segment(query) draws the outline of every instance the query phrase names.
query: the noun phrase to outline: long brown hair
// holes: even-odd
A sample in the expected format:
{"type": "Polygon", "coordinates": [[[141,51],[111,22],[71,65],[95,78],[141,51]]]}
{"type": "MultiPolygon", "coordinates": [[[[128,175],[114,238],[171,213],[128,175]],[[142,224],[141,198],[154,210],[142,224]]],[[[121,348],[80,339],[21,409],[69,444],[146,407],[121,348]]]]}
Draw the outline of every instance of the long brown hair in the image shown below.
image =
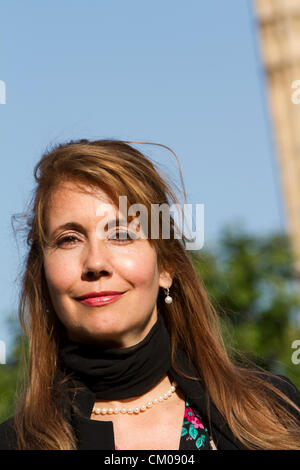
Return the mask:
{"type": "MultiPolygon", "coordinates": [[[[43,259],[47,237],[45,231],[48,205],[54,190],[64,181],[75,181],[83,187],[100,188],[106,192],[118,206],[118,195],[126,195],[129,204],[142,203],[150,210],[150,204],[179,203],[166,174],[152,161],[129,143],[149,143],[112,140],[90,141],[83,139],[57,145],[45,153],[35,167],[34,176],[37,184],[31,200],[30,212],[27,216],[27,243],[29,248],[24,269],[20,294],[19,315],[28,343],[28,355],[23,355],[26,378],[24,389],[19,398],[14,419],[19,449],[56,449],[61,450],[76,449],[76,439],[73,430],[58,404],[65,400],[66,389],[61,381],[60,386],[54,385],[57,370],[59,344],[64,331],[52,307],[44,272],[43,259]]],[[[171,214],[171,239],[148,239],[156,248],[159,269],[172,270],[174,276],[172,287],[173,303],[166,305],[163,301],[163,292],[159,292],[157,303],[165,319],[171,337],[172,363],[178,372],[185,376],[173,360],[176,346],[183,347],[199,374],[194,380],[202,378],[210,397],[224,418],[233,434],[249,449],[300,449],[299,423],[287,409],[286,405],[300,411],[286,396],[248,367],[239,365],[230,357],[223,340],[218,315],[195,268],[186,246],[186,238],[179,239],[174,237],[175,222],[171,214]]]]}

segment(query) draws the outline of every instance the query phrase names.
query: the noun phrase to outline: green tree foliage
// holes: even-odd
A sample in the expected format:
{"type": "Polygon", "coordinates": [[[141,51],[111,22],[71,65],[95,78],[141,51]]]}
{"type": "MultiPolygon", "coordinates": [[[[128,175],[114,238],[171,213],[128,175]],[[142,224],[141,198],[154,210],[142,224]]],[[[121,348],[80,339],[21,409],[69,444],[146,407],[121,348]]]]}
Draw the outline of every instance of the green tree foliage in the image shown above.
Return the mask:
{"type": "Polygon", "coordinates": [[[6,364],[0,364],[0,423],[2,422],[14,414],[15,407],[16,403],[16,393],[17,383],[21,375],[21,371],[19,370],[20,354],[21,349],[20,340],[21,339],[18,334],[15,339],[15,343],[6,364]]]}
{"type": "MultiPolygon", "coordinates": [[[[228,226],[222,232],[216,247],[190,253],[196,269],[206,288],[213,304],[220,315],[225,338],[229,351],[238,360],[242,360],[235,354],[236,350],[242,351],[246,357],[268,370],[289,377],[300,389],[300,365],[293,364],[291,359],[293,351],[291,347],[293,341],[300,338],[299,319],[300,315],[299,298],[297,287],[300,282],[293,268],[293,259],[288,238],[285,234],[277,234],[265,237],[250,236],[239,229],[228,226]]],[[[15,345],[8,363],[0,366],[0,423],[14,413],[16,384],[19,374],[20,336],[17,332],[15,345]]]]}
{"type": "Polygon", "coordinates": [[[293,341],[300,338],[300,314],[299,293],[300,281],[293,267],[293,257],[288,237],[284,234],[275,234],[270,236],[258,237],[250,236],[239,229],[228,226],[223,230],[217,246],[214,250],[202,250],[192,255],[197,271],[202,279],[214,306],[220,315],[227,344],[233,358],[235,349],[241,351],[245,357],[268,370],[278,374],[287,375],[300,389],[300,365],[293,364],[291,358],[294,350],[290,348],[293,341]]]}

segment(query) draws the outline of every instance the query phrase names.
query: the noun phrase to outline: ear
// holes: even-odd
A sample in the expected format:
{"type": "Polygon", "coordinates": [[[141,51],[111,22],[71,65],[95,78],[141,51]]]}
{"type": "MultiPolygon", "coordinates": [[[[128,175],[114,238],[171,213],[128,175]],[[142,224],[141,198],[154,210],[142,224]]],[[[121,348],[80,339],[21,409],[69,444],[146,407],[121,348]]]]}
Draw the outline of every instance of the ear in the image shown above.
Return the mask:
{"type": "Polygon", "coordinates": [[[172,284],[173,279],[171,274],[167,271],[164,271],[160,273],[159,280],[159,286],[165,289],[170,288],[172,284]]]}

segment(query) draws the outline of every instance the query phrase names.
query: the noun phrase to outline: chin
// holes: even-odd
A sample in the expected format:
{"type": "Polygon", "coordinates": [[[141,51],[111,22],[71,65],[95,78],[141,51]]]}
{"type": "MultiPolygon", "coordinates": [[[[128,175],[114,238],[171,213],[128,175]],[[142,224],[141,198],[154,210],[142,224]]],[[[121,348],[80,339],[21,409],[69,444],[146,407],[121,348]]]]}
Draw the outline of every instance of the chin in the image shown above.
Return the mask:
{"type": "Polygon", "coordinates": [[[103,317],[97,321],[89,322],[89,324],[82,325],[80,329],[80,336],[86,339],[101,341],[109,340],[112,341],[117,338],[121,334],[123,329],[121,323],[116,319],[109,319],[103,317]]]}

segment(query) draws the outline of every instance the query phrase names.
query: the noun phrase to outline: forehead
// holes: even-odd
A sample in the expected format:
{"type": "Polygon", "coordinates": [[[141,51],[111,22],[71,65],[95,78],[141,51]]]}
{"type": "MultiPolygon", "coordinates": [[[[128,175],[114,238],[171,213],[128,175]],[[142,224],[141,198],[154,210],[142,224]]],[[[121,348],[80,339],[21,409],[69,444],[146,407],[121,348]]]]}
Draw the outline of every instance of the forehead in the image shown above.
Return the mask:
{"type": "Polygon", "coordinates": [[[85,185],[81,183],[66,181],[55,188],[51,194],[50,199],[50,206],[51,208],[61,204],[62,201],[70,205],[75,196],[78,199],[90,198],[94,198],[99,200],[99,202],[102,201],[113,203],[113,202],[106,192],[100,188],[93,186],[85,185]]]}
{"type": "Polygon", "coordinates": [[[91,217],[97,217],[100,213],[104,206],[106,206],[116,214],[120,213],[112,200],[102,189],[81,184],[74,182],[64,182],[54,189],[49,199],[49,202],[46,211],[46,220],[50,226],[54,224],[57,219],[67,219],[71,216],[83,219],[91,217]]]}

